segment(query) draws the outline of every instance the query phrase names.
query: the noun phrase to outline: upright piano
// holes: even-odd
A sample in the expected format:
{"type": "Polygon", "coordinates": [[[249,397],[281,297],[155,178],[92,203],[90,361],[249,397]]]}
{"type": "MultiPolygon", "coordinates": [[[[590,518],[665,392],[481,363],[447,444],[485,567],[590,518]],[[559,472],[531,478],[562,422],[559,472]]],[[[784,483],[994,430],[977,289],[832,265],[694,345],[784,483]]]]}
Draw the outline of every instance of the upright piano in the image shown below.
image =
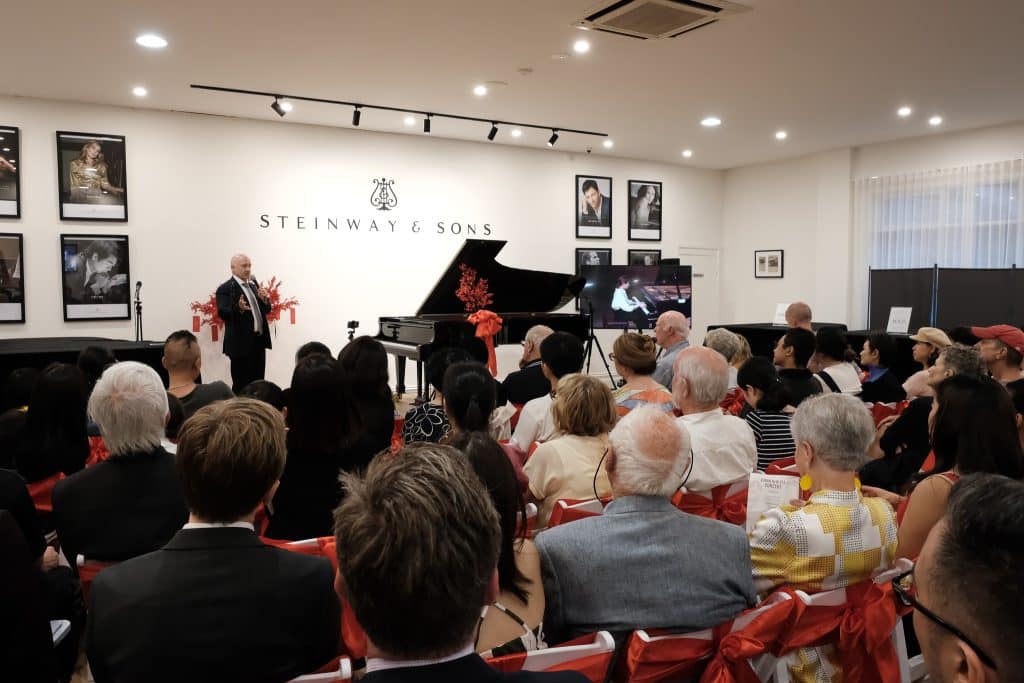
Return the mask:
{"type": "Polygon", "coordinates": [[[499,263],[494,259],[507,242],[502,240],[470,240],[464,243],[415,314],[411,316],[387,316],[379,318],[379,332],[376,338],[381,341],[388,353],[395,355],[397,371],[396,392],[400,395],[405,392],[405,361],[409,359],[416,361],[417,396],[422,399],[427,391],[424,364],[434,350],[450,347],[470,348],[475,343],[475,326],[467,322],[463,303],[456,296],[461,277],[460,264],[476,269],[478,277],[486,279],[494,302],[487,308],[501,316],[504,325],[495,340],[496,345],[522,342],[528,330],[534,325],[543,324],[557,331],[569,332],[585,340],[589,333],[589,317],[580,313],[552,313],[580,294],[586,279],[575,275],[512,268],[499,263]]]}

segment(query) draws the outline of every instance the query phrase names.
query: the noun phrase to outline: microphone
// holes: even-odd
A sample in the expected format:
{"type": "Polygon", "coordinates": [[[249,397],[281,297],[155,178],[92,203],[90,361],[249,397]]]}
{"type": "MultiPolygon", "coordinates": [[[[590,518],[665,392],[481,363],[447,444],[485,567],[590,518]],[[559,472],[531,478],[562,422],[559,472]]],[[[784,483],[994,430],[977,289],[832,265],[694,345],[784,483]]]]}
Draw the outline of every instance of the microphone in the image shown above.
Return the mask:
{"type": "Polygon", "coordinates": [[[137,298],[139,298],[142,285],[142,281],[137,281],[136,285],[135,296],[137,298]]]}

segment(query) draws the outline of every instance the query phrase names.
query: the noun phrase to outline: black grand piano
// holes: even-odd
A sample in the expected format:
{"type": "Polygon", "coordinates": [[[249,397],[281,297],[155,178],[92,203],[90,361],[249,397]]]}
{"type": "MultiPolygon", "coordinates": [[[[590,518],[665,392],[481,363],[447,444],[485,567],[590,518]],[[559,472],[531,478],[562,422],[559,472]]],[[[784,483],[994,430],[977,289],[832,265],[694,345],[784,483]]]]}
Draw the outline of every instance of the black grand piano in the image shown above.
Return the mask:
{"type": "Polygon", "coordinates": [[[487,280],[494,301],[488,308],[502,317],[503,326],[495,341],[498,345],[522,342],[529,328],[540,323],[559,331],[570,332],[585,340],[589,334],[589,318],[585,315],[552,313],[580,294],[585,282],[584,278],[575,275],[512,268],[500,264],[494,259],[507,242],[502,240],[466,240],[414,316],[386,316],[379,319],[378,339],[389,353],[396,356],[397,375],[396,392],[400,395],[405,392],[405,360],[411,359],[417,362],[417,397],[422,398],[427,391],[424,364],[434,350],[449,347],[469,348],[474,342],[475,326],[467,322],[463,304],[456,296],[461,276],[459,265],[464,264],[475,269],[479,277],[487,280]]]}

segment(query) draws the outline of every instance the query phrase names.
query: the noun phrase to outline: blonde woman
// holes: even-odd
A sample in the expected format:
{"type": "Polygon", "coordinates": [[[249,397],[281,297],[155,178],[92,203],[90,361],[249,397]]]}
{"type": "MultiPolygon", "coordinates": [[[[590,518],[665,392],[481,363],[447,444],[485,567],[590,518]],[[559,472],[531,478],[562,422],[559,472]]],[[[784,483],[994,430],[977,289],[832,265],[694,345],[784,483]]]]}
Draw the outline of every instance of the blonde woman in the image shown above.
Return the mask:
{"type": "Polygon", "coordinates": [[[590,376],[575,373],[563,376],[558,383],[552,411],[556,426],[564,435],[540,445],[524,466],[524,470],[529,480],[529,496],[539,504],[538,527],[546,526],[555,502],[559,499],[578,500],[611,495],[611,485],[602,463],[608,447],[608,434],[617,419],[615,402],[607,385],[590,376]]]}
{"type": "Polygon", "coordinates": [[[89,140],[83,146],[79,156],[70,162],[70,190],[72,201],[85,202],[100,197],[104,194],[124,194],[124,189],[111,184],[108,178],[108,166],[104,159],[101,144],[96,140],[89,140]]]}
{"type": "Polygon", "coordinates": [[[618,416],[623,416],[636,407],[647,404],[654,405],[665,412],[673,411],[672,395],[669,390],[655,380],[652,376],[656,368],[656,345],[654,339],[645,335],[628,332],[617,337],[609,358],[613,361],[617,374],[626,382],[622,387],[614,391],[612,395],[616,403],[618,416]]]}

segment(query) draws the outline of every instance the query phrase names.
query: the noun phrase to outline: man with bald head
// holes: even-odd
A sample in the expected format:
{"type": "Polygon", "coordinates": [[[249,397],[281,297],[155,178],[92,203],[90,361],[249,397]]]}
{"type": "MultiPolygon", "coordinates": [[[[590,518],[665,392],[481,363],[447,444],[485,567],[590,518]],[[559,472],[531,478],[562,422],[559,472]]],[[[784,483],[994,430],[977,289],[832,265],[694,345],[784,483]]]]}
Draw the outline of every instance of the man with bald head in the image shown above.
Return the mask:
{"type": "Polygon", "coordinates": [[[689,324],[685,315],[678,311],[666,311],[659,316],[654,328],[656,342],[662,349],[662,353],[657,362],[655,371],[652,376],[654,380],[669,389],[672,384],[674,363],[678,353],[689,346],[688,338],[690,331],[689,324]]]}
{"type": "Polygon", "coordinates": [[[225,325],[223,351],[231,361],[232,390],[236,393],[252,381],[265,378],[265,351],[272,347],[266,316],[271,309],[268,290],[257,283],[253,277],[251,261],[245,254],[236,254],[231,258],[230,265],[232,277],[218,287],[216,292],[217,313],[225,325]]]}
{"type": "Polygon", "coordinates": [[[708,628],[729,620],[757,601],[750,573],[749,545],[741,527],[686,514],[670,503],[691,464],[688,431],[660,409],[645,405],[623,416],[611,432],[605,466],[615,497],[602,514],[546,530],[536,538],[546,599],[544,626],[549,642],[558,642],[595,631],[629,632],[638,628],[667,628],[687,632],[708,628]]]}
{"type": "Polygon", "coordinates": [[[676,420],[689,431],[693,456],[693,467],[686,484],[687,491],[706,492],[718,486],[747,478],[756,468],[757,458],[755,436],[745,420],[722,412],[719,405],[728,392],[729,365],[721,353],[706,347],[691,347],[680,352],[677,357],[672,390],[674,402],[683,415],[676,420]]]}
{"type": "Polygon", "coordinates": [[[812,321],[812,312],[810,307],[806,302],[799,301],[790,304],[785,311],[785,319],[788,327],[808,330],[813,332],[812,321]]]}
{"type": "Polygon", "coordinates": [[[550,383],[543,373],[540,349],[541,343],[554,332],[551,328],[545,325],[535,325],[528,330],[522,343],[523,349],[522,356],[519,362],[520,370],[508,374],[503,382],[508,402],[521,405],[529,401],[549,393],[551,389],[550,383]]]}

